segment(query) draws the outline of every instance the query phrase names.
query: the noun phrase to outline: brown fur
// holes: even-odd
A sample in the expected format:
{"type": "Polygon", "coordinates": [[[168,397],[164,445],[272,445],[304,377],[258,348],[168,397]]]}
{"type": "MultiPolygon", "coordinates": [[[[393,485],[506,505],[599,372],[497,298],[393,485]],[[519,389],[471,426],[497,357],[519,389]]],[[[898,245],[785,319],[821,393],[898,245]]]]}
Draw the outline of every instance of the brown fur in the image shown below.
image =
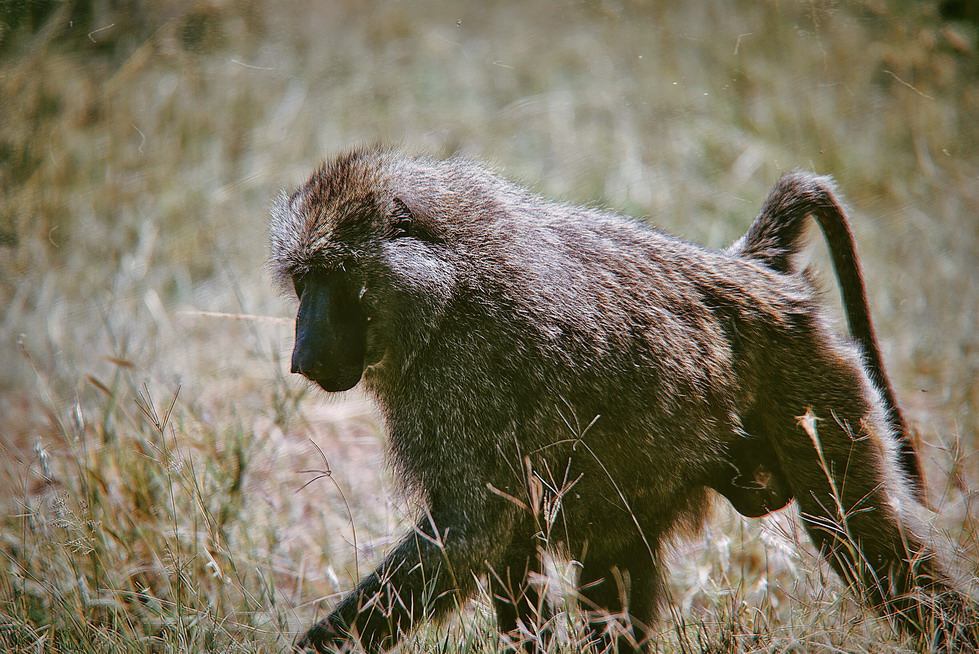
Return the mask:
{"type": "Polygon", "coordinates": [[[474,574],[491,573],[500,629],[509,634],[539,618],[540,602],[527,578],[539,567],[539,547],[558,545],[581,562],[580,593],[595,641],[609,642],[604,615],[619,615],[627,631],[617,642],[621,652],[644,640],[661,599],[662,546],[681,526],[702,524],[709,504],[708,487],[718,489],[746,515],[762,515],[796,497],[811,535],[839,572],[910,633],[918,633],[923,620],[938,620],[948,647],[974,644],[974,635],[958,632],[956,619],[969,620],[968,602],[950,586],[914,522],[914,485],[899,463],[900,440],[879,382],[865,366],[866,343],[853,343],[828,329],[809,279],[787,263],[798,242],[809,196],[791,193],[824,182],[803,172],[782,188],[788,199],[764,210],[745,238],[725,253],[687,243],[612,213],[551,203],[466,161],[412,158],[393,152],[361,149],[328,163],[272,211],[270,267],[282,286],[300,294],[293,368],[329,390],[344,390],[362,381],[383,411],[395,465],[405,482],[422,496],[428,511],[382,564],[301,639],[299,646],[331,651],[357,640],[371,651],[392,645],[415,621],[442,615],[474,591],[474,574]]]}

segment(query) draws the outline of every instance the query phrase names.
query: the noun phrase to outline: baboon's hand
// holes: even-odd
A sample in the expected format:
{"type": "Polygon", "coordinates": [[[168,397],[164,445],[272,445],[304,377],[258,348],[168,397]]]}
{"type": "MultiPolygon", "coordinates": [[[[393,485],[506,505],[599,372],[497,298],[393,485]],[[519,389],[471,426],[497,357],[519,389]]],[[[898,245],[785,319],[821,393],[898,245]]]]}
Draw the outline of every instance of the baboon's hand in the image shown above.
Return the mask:
{"type": "Polygon", "coordinates": [[[331,624],[330,616],[314,625],[294,644],[293,651],[297,653],[340,653],[352,650],[353,646],[352,640],[347,633],[331,624]]]}

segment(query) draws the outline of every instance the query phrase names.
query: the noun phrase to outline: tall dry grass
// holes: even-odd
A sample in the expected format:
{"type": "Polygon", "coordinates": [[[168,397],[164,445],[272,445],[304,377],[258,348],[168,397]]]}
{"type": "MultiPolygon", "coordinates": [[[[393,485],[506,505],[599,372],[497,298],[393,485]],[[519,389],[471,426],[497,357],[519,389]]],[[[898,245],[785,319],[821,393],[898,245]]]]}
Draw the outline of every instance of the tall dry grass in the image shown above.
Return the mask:
{"type": "MultiPolygon", "coordinates": [[[[944,21],[930,3],[876,0],[844,4],[804,1],[376,2],[291,0],[267,5],[215,1],[96,3],[30,3],[38,13],[15,24],[9,2],[0,17],[0,136],[0,641],[7,651],[280,651],[383,553],[417,508],[398,493],[383,464],[383,430],[370,404],[358,394],[328,400],[287,375],[291,304],[275,296],[263,273],[266,207],[278,188],[295,184],[325,155],[364,142],[396,143],[412,151],[477,157],[548,195],[621,209],[688,238],[719,247],[741,233],[780,172],[799,165],[835,175],[849,199],[890,372],[922,440],[937,538],[951,544],[965,575],[977,575],[976,507],[979,380],[979,221],[979,62],[976,25],[944,21]]],[[[721,506],[700,540],[678,543],[658,652],[849,651],[895,652],[906,646],[888,624],[868,615],[808,548],[791,513],[747,522],[721,506]]],[[[496,650],[488,606],[476,601],[450,631],[424,628],[410,646],[417,650],[496,650]]],[[[816,247],[815,265],[829,271],[816,247]]],[[[569,571],[557,565],[555,584],[569,571]]]]}

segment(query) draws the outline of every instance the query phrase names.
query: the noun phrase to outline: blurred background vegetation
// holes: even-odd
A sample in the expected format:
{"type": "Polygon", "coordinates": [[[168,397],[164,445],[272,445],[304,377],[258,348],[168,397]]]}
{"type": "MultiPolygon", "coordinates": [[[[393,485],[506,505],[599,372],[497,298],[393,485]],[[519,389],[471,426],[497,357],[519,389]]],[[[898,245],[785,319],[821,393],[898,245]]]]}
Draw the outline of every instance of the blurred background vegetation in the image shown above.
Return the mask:
{"type": "MultiPolygon", "coordinates": [[[[287,375],[293,305],[273,292],[264,273],[266,210],[277,189],[298,184],[321,159],[358,144],[386,142],[417,153],[474,157],[548,196],[615,208],[710,246],[724,246],[743,231],[781,171],[800,166],[835,175],[850,204],[886,358],[901,399],[921,436],[937,538],[953,545],[965,575],[979,572],[975,496],[979,434],[979,65],[976,4],[965,2],[785,0],[311,1],[0,0],[0,643],[6,651],[280,651],[384,552],[415,510],[384,471],[382,429],[369,401],[355,393],[328,400],[287,375]]],[[[867,615],[804,545],[790,511],[759,521],[743,521],[722,505],[700,540],[679,544],[670,586],[674,604],[656,648],[676,652],[901,651],[906,646],[887,624],[867,615]]],[[[496,650],[485,602],[476,602],[450,630],[423,629],[411,648],[496,650]]],[[[833,279],[818,246],[811,253],[834,305],[833,279]]]]}

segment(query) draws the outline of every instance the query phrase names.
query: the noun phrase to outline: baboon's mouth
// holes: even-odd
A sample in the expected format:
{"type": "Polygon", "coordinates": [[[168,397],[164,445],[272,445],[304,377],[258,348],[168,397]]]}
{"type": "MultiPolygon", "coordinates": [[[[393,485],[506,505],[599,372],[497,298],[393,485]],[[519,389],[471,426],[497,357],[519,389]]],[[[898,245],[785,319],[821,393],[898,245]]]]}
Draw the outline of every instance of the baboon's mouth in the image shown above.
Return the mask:
{"type": "Polygon", "coordinates": [[[351,369],[340,371],[332,371],[332,374],[322,370],[315,370],[303,374],[327,392],[341,392],[349,390],[358,384],[363,375],[363,369],[349,368],[351,369]]]}

